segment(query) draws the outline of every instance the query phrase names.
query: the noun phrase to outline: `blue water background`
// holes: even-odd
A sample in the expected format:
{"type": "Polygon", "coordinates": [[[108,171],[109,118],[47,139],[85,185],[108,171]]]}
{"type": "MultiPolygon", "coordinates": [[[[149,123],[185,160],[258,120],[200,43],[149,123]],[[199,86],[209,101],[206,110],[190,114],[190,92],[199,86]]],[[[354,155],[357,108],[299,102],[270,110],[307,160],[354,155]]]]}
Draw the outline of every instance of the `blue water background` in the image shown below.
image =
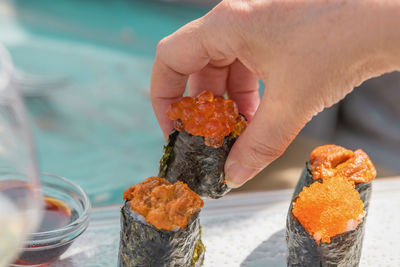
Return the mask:
{"type": "Polygon", "coordinates": [[[18,68],[28,72],[54,78],[62,78],[65,83],[25,99],[29,112],[37,146],[39,167],[43,171],[66,177],[82,186],[89,195],[94,205],[101,205],[121,202],[123,190],[147,177],[158,173],[158,163],[161,156],[164,141],[152,110],[149,95],[149,85],[152,63],[157,43],[161,38],[173,32],[181,26],[207,12],[207,8],[193,7],[150,1],[100,1],[57,0],[6,1],[0,5],[0,42],[4,43],[10,51],[18,68]]]}

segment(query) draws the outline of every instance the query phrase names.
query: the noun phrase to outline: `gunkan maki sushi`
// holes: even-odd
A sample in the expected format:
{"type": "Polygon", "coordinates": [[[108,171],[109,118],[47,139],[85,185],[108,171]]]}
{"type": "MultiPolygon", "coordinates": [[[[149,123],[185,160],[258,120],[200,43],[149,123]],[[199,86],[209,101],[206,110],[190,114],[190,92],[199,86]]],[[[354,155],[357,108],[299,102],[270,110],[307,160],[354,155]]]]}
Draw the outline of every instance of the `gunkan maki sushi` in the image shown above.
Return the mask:
{"type": "Polygon", "coordinates": [[[217,198],[222,197],[230,190],[226,184],[224,170],[225,162],[230,150],[237,138],[246,128],[247,122],[243,115],[239,114],[237,106],[234,101],[220,97],[216,97],[209,91],[205,91],[196,97],[183,97],[179,102],[171,104],[170,108],[167,113],[168,117],[174,121],[174,129],[169,137],[168,145],[164,149],[164,154],[160,162],[160,169],[159,176],[164,178],[173,183],[180,180],[187,184],[190,188],[202,197],[217,198]]]}
{"type": "Polygon", "coordinates": [[[201,240],[201,228],[199,218],[199,213],[203,205],[203,200],[186,185],[181,182],[172,184],[160,177],[149,177],[144,181],[137,185],[130,187],[125,191],[123,196],[125,203],[121,210],[121,232],[119,254],[119,267],[148,266],[182,267],[202,266],[204,260],[205,248],[201,240]]]}
{"type": "Polygon", "coordinates": [[[365,214],[363,202],[360,199],[359,193],[354,188],[354,184],[342,177],[334,177],[325,180],[321,183],[317,181],[310,185],[310,187],[304,187],[302,191],[299,195],[292,203],[289,210],[287,222],[287,235],[288,252],[287,265],[290,266],[318,267],[325,266],[336,266],[347,267],[358,266],[361,255],[361,251],[365,222],[365,214]]]}
{"type": "Polygon", "coordinates": [[[296,187],[287,217],[286,238],[288,249],[287,266],[358,266],[360,258],[367,212],[371,189],[371,181],[376,177],[376,170],[367,154],[361,150],[351,151],[339,146],[331,145],[326,145],[314,149],[296,187]]]}

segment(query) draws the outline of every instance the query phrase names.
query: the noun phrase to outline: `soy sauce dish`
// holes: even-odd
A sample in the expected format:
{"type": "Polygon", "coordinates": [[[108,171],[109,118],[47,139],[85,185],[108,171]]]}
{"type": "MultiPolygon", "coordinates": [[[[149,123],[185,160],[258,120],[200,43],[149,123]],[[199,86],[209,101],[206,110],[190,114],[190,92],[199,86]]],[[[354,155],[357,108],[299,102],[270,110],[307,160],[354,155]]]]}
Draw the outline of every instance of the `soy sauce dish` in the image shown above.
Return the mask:
{"type": "Polygon", "coordinates": [[[44,206],[42,216],[42,221],[36,233],[31,234],[29,240],[25,242],[24,248],[18,258],[12,266],[45,266],[55,261],[69,248],[73,241],[85,231],[89,222],[89,216],[90,202],[85,192],[76,184],[64,178],[49,174],[40,174],[40,180],[44,198],[44,206]]]}

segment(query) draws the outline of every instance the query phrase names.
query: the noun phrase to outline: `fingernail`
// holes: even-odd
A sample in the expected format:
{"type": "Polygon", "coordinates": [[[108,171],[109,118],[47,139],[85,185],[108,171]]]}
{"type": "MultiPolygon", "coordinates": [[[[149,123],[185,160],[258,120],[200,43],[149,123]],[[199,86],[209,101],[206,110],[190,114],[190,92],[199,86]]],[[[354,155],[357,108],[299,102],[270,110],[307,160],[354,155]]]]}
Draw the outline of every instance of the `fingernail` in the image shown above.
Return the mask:
{"type": "Polygon", "coordinates": [[[249,168],[237,163],[233,163],[232,165],[228,166],[226,174],[226,180],[228,187],[233,188],[237,188],[241,186],[248,180],[254,177],[259,171],[259,170],[251,168],[249,168]]]}

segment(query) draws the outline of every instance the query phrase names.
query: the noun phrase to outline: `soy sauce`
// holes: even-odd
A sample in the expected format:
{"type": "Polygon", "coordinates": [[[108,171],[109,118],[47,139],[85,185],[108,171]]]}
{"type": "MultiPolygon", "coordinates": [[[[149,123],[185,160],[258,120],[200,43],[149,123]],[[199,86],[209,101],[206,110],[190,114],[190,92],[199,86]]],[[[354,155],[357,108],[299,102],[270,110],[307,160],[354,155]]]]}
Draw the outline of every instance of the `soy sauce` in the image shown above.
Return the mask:
{"type": "MultiPolygon", "coordinates": [[[[42,221],[37,232],[45,232],[60,229],[67,225],[75,219],[76,215],[68,207],[65,203],[60,200],[46,196],[44,199],[45,204],[42,221]]],[[[67,250],[71,243],[63,244],[58,247],[56,242],[53,243],[32,245],[27,247],[14,264],[32,266],[32,265],[45,266],[56,260],[57,258],[67,250]],[[53,246],[50,248],[46,247],[48,246],[53,246]]],[[[36,240],[32,239],[33,243],[36,240]]]]}
{"type": "Polygon", "coordinates": [[[44,197],[45,205],[44,212],[41,224],[37,232],[44,232],[59,229],[65,226],[70,222],[71,216],[71,210],[67,207],[65,203],[60,200],[50,197],[44,197]]]}

